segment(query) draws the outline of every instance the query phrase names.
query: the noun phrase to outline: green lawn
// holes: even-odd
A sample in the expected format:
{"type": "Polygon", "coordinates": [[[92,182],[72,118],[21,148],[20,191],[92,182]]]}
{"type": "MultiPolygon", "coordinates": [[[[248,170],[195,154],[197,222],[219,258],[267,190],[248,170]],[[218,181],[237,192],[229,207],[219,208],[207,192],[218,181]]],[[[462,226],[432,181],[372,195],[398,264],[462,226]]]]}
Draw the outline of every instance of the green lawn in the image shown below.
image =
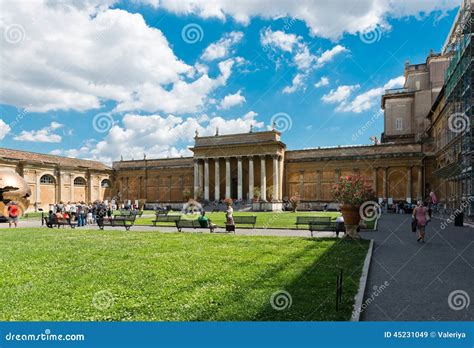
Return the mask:
{"type": "Polygon", "coordinates": [[[87,321],[102,320],[151,321],[280,320],[348,320],[351,314],[354,296],[357,291],[362,266],[368,247],[368,241],[353,242],[344,240],[289,237],[268,237],[183,233],[166,233],[112,230],[104,231],[93,230],[45,229],[0,229],[0,321],[61,320],[87,321]],[[283,289],[291,295],[292,305],[283,311],[275,310],[270,304],[271,294],[283,289]],[[344,269],[344,287],[341,309],[335,312],[335,291],[336,275],[339,269],[344,269]]]}
{"type": "MultiPolygon", "coordinates": [[[[233,216],[256,215],[257,217],[257,221],[256,228],[296,228],[295,222],[297,216],[329,216],[334,220],[341,214],[338,212],[299,212],[295,213],[289,212],[235,212],[233,216]]],[[[212,222],[220,226],[225,226],[225,212],[208,212],[206,214],[212,222]]],[[[152,221],[154,216],[138,218],[135,224],[142,225],[152,225],[152,221]]],[[[188,214],[181,217],[185,219],[197,219],[198,214],[188,214]]],[[[177,212],[173,212],[172,214],[180,214],[177,212]]],[[[174,224],[169,224],[170,226],[174,226],[174,224]]],[[[301,225],[300,228],[304,228],[301,225]]]]}

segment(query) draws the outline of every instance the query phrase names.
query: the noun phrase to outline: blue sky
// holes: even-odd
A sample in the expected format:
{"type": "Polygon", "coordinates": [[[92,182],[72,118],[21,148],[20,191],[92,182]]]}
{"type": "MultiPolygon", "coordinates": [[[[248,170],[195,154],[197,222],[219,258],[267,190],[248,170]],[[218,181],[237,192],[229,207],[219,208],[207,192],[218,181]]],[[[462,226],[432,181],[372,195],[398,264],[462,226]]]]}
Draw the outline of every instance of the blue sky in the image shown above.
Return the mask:
{"type": "Polygon", "coordinates": [[[120,158],[161,157],[187,155],[196,129],[203,135],[212,135],[218,126],[220,134],[248,131],[252,124],[255,131],[268,129],[274,119],[289,149],[346,144],[367,144],[371,135],[379,136],[383,129],[383,117],[380,111],[380,95],[385,88],[402,86],[404,62],[422,63],[431,49],[439,53],[456,13],[457,1],[399,2],[395,5],[389,0],[361,0],[356,3],[334,1],[333,7],[317,1],[311,1],[309,9],[284,1],[270,4],[263,0],[253,7],[244,1],[225,1],[191,6],[185,1],[168,4],[157,0],[125,2],[91,0],[79,6],[75,3],[14,3],[2,0],[2,47],[0,99],[0,146],[5,147],[93,159],[109,162],[120,158]],[[353,136],[369,119],[372,125],[360,138],[353,136]]]}

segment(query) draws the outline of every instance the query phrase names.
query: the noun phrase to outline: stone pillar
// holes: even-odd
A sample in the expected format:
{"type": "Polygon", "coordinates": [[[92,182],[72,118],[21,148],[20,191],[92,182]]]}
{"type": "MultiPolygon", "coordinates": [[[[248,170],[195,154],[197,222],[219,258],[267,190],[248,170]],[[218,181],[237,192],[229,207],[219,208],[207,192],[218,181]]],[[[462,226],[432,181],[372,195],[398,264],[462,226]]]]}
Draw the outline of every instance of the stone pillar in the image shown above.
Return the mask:
{"type": "Polygon", "coordinates": [[[209,161],[210,160],[206,159],[204,161],[204,198],[205,200],[209,200],[209,161]]]}
{"type": "Polygon", "coordinates": [[[278,160],[279,168],[279,201],[282,201],[283,199],[283,183],[284,167],[283,156],[279,156],[278,160]]]}
{"type": "Polygon", "coordinates": [[[412,198],[412,178],[411,167],[407,167],[407,193],[406,198],[412,198]]]}
{"type": "Polygon", "coordinates": [[[230,162],[230,158],[226,157],[228,158],[225,158],[226,164],[226,190],[225,194],[226,198],[230,198],[231,196],[231,177],[230,162]]]}
{"type": "MultiPolygon", "coordinates": [[[[417,185],[418,191],[418,198],[421,200],[423,200],[423,173],[422,166],[418,166],[418,181],[417,185]]],[[[461,197],[460,195],[459,197],[461,197]]]]}
{"type": "Polygon", "coordinates": [[[254,196],[254,168],[253,157],[249,157],[249,199],[251,202],[254,196]]]}
{"type": "Polygon", "coordinates": [[[172,189],[171,191],[172,183],[172,175],[169,175],[168,178],[169,178],[168,189],[168,201],[171,202],[171,195],[172,189]]]}
{"type": "Polygon", "coordinates": [[[204,186],[204,165],[203,161],[200,161],[199,164],[199,188],[202,194],[205,192],[203,192],[204,186]]]}
{"type": "Polygon", "coordinates": [[[273,156],[273,199],[274,201],[278,201],[279,193],[279,173],[278,156],[273,156]]]}
{"type": "Polygon", "coordinates": [[[70,195],[69,200],[71,203],[74,199],[74,175],[72,174],[70,174],[70,195]]]}
{"type": "Polygon", "coordinates": [[[196,160],[194,160],[194,199],[197,199],[199,190],[199,170],[198,161],[196,160]]]}
{"type": "Polygon", "coordinates": [[[220,159],[219,158],[215,158],[214,160],[215,166],[215,200],[218,201],[220,200],[220,168],[219,163],[220,159]]]}
{"type": "Polygon", "coordinates": [[[388,199],[388,169],[387,167],[383,167],[383,197],[384,199],[388,199]]]}
{"type": "Polygon", "coordinates": [[[321,200],[322,196],[322,191],[321,178],[322,180],[321,174],[321,170],[316,170],[316,198],[317,200],[321,200]]]}
{"type": "Polygon", "coordinates": [[[41,175],[38,175],[38,171],[35,172],[36,185],[35,189],[35,193],[36,209],[40,207],[41,200],[40,193],[40,181],[41,175]]]}
{"type": "Polygon", "coordinates": [[[373,183],[372,188],[377,199],[378,197],[378,188],[377,181],[378,177],[377,175],[378,171],[378,167],[375,167],[373,173],[373,183]]]}
{"type": "Polygon", "coordinates": [[[242,161],[242,157],[237,157],[237,186],[238,190],[237,195],[238,200],[242,200],[243,198],[243,178],[242,161]]]}
{"type": "Polygon", "coordinates": [[[301,170],[299,174],[299,183],[298,194],[300,198],[300,199],[304,199],[304,170],[301,170]]]}
{"type": "Polygon", "coordinates": [[[263,156],[260,156],[261,164],[261,178],[260,176],[261,183],[260,187],[261,193],[261,198],[262,200],[266,200],[266,166],[265,168],[266,162],[265,155],[261,155],[263,156]]]}

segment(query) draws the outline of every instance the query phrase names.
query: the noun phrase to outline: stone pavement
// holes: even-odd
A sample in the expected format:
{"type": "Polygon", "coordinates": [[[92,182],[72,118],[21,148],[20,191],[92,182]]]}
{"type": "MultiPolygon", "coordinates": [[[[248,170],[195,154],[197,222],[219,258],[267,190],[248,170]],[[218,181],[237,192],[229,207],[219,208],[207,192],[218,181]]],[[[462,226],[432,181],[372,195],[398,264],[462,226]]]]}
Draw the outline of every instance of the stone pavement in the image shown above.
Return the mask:
{"type": "Polygon", "coordinates": [[[364,300],[367,309],[362,313],[361,320],[374,321],[396,321],[455,320],[470,321],[474,320],[474,296],[474,229],[470,227],[456,227],[451,223],[442,230],[441,225],[445,220],[434,218],[429,224],[426,230],[426,243],[417,243],[415,234],[411,232],[411,215],[384,214],[378,223],[378,231],[360,233],[365,238],[375,239],[374,248],[364,300]]]}

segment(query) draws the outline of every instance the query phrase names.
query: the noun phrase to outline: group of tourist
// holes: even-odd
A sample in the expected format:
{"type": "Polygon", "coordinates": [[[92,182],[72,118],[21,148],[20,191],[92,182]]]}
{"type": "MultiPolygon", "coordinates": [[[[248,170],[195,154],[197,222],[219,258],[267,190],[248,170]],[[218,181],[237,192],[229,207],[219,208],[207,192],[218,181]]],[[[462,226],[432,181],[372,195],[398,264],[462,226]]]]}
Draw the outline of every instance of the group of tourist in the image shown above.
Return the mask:
{"type": "Polygon", "coordinates": [[[47,222],[48,227],[51,227],[55,220],[60,219],[66,219],[72,222],[77,222],[77,226],[79,227],[97,223],[97,218],[112,217],[114,208],[117,208],[112,204],[98,201],[91,204],[87,204],[83,202],[78,203],[72,202],[74,203],[68,202],[66,203],[60,202],[56,204],[49,210],[47,222]]]}

